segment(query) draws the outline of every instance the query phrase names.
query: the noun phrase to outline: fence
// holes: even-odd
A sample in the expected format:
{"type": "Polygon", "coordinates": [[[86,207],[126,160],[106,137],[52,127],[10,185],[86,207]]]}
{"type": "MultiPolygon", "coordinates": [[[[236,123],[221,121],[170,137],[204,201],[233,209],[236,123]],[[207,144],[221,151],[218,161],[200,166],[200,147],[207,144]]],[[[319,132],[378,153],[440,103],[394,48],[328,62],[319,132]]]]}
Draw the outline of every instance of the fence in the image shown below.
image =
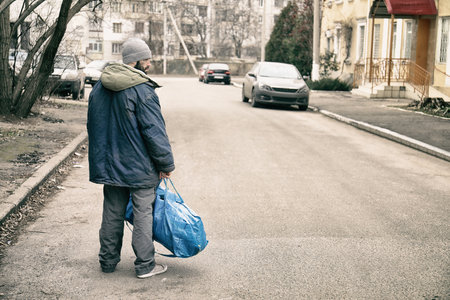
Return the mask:
{"type": "Polygon", "coordinates": [[[354,71],[354,79],[353,88],[357,87],[369,81],[372,85],[372,91],[375,86],[388,82],[401,82],[410,84],[413,88],[414,92],[418,92],[422,98],[428,96],[430,80],[430,73],[409,59],[400,58],[391,60],[387,59],[367,59],[365,64],[356,64],[354,71]]]}

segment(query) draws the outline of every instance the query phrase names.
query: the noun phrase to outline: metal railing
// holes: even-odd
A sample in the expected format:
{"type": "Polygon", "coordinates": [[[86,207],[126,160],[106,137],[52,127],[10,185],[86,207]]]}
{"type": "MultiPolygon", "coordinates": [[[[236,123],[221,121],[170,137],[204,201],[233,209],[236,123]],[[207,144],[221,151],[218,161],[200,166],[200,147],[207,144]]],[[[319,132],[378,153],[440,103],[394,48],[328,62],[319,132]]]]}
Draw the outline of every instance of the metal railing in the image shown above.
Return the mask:
{"type": "Polygon", "coordinates": [[[367,82],[372,83],[372,93],[374,87],[385,83],[398,82],[408,83],[413,87],[414,91],[419,93],[421,98],[428,96],[429,90],[430,78],[431,74],[411,60],[402,58],[398,59],[393,59],[391,60],[383,58],[384,59],[373,59],[372,62],[368,58],[365,64],[360,63],[355,65],[353,87],[357,87],[367,82]]]}

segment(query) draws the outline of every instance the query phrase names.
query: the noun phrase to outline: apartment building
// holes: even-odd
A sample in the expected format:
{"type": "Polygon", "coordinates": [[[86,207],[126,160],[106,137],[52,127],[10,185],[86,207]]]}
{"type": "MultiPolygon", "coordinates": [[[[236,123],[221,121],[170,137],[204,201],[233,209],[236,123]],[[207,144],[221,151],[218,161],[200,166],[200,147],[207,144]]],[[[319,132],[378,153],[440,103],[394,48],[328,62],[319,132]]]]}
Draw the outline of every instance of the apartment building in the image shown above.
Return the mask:
{"type": "Polygon", "coordinates": [[[148,42],[154,55],[153,60],[162,60],[164,55],[168,60],[186,58],[186,52],[180,38],[180,35],[189,53],[194,59],[207,58],[237,58],[253,60],[260,59],[262,46],[261,39],[267,42],[275,22],[283,7],[287,4],[287,0],[232,0],[228,1],[214,0],[175,0],[159,1],[119,0],[94,0],[70,22],[65,41],[69,44],[71,49],[79,49],[79,55],[85,56],[87,62],[97,59],[108,59],[119,60],[122,44],[129,36],[139,37],[148,42]]]}

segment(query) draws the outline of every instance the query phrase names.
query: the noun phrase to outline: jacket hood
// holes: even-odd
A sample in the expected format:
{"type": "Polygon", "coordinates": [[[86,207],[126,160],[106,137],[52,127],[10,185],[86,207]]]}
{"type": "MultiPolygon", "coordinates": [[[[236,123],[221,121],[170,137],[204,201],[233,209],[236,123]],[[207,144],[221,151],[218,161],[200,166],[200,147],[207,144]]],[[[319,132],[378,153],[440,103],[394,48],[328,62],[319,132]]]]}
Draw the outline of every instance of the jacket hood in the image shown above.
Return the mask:
{"type": "Polygon", "coordinates": [[[134,86],[138,85],[142,83],[147,83],[154,88],[161,87],[159,85],[143,72],[132,67],[128,65],[119,63],[110,63],[104,70],[100,78],[103,86],[108,89],[116,92],[121,91],[134,86]]]}

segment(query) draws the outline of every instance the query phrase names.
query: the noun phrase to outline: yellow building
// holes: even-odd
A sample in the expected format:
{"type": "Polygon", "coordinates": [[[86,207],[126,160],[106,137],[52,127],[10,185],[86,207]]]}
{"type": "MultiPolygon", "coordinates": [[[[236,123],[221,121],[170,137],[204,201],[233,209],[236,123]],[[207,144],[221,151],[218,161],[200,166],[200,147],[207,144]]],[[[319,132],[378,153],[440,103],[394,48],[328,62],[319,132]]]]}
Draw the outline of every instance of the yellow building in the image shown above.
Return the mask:
{"type": "Polygon", "coordinates": [[[361,93],[371,97],[404,97],[419,98],[427,96],[440,96],[449,99],[450,93],[450,1],[436,0],[324,0],[322,7],[321,36],[320,47],[322,56],[328,51],[334,53],[335,58],[339,65],[339,71],[332,73],[333,77],[339,77],[345,80],[351,80],[361,93]],[[392,90],[384,86],[403,85],[412,93],[399,93],[404,88],[398,88],[399,94],[385,94],[376,90],[392,90]]]}

